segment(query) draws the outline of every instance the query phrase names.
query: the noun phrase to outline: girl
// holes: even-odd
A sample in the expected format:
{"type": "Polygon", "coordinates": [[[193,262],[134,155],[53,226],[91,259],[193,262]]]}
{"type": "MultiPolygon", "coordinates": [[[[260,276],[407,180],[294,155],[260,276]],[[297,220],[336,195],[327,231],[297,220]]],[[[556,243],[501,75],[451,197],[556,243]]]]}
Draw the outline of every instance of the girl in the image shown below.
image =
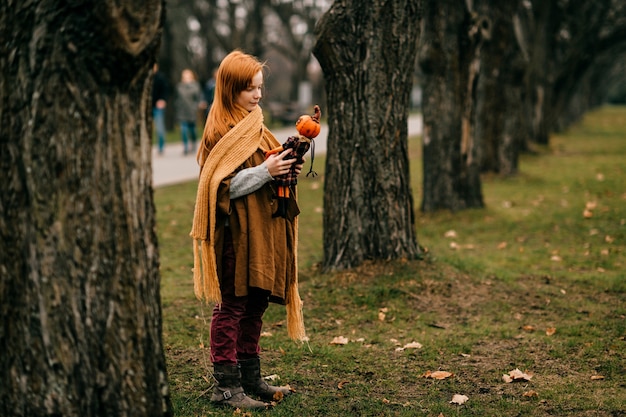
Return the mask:
{"type": "MultiPolygon", "coordinates": [[[[297,276],[297,217],[299,210],[292,190],[286,217],[272,217],[278,206],[273,178],[288,173],[294,160],[284,159],[290,150],[265,157],[265,152],[281,145],[264,124],[259,102],[262,96],[264,65],[255,58],[235,50],[223,59],[216,74],[215,98],[210,110],[197,156],[201,169],[191,235],[194,240],[194,288],[197,297],[216,302],[211,320],[211,359],[217,384],[211,398],[213,402],[241,408],[265,408],[265,403],[251,399],[246,393],[253,394],[267,400],[279,399],[291,392],[288,386],[276,387],[268,385],[260,376],[259,343],[263,315],[270,301],[287,305],[288,330],[290,337],[301,340],[305,338],[297,276]]],[[[302,163],[295,166],[296,174],[301,173],[302,163]]]]}

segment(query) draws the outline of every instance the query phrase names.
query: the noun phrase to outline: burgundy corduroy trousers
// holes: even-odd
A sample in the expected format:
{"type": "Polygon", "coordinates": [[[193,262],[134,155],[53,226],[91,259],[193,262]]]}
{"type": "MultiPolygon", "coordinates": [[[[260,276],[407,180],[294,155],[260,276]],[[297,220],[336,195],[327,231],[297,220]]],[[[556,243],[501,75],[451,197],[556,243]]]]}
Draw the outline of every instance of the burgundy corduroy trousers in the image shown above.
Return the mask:
{"type": "Polygon", "coordinates": [[[269,292],[253,288],[249,289],[248,296],[240,297],[235,296],[235,254],[230,229],[226,227],[224,242],[222,262],[222,275],[220,279],[220,286],[222,297],[222,302],[214,307],[211,322],[211,338],[210,343],[212,363],[221,365],[230,364],[236,364],[238,359],[257,358],[260,352],[259,342],[262,326],[262,317],[269,304],[269,292]]]}

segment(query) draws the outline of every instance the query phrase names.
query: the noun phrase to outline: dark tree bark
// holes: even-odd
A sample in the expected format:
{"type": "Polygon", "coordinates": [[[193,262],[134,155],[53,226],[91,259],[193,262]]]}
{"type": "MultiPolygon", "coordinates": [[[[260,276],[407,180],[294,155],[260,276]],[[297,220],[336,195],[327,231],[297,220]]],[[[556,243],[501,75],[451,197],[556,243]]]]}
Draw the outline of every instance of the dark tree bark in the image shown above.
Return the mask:
{"type": "Polygon", "coordinates": [[[419,35],[420,0],[366,1],[337,0],[321,19],[316,30],[318,39],[313,51],[323,69],[328,97],[328,135],[324,205],[324,269],[341,269],[353,267],[368,259],[416,258],[420,256],[415,230],[412,193],[410,183],[407,147],[407,125],[410,93],[419,35]]]}
{"type": "Polygon", "coordinates": [[[481,15],[490,22],[491,30],[490,38],[484,45],[476,97],[476,137],[480,138],[480,167],[482,172],[494,172],[503,175],[511,175],[517,172],[519,154],[528,138],[522,126],[522,122],[525,118],[523,102],[523,83],[528,61],[516,40],[514,23],[520,13],[524,13],[522,2],[514,1],[482,0],[477,3],[481,15]]]}
{"type": "Polygon", "coordinates": [[[458,210],[483,206],[480,176],[479,144],[475,135],[475,122],[476,87],[479,75],[483,40],[489,35],[490,22],[465,7],[467,2],[460,0],[424,1],[423,31],[420,38],[420,64],[423,74],[423,144],[424,178],[422,210],[428,212],[440,209],[458,210]]]}
{"type": "Polygon", "coordinates": [[[0,3],[0,33],[4,50],[0,57],[0,172],[0,320],[0,416],[169,416],[171,412],[162,342],[157,245],[151,175],[150,114],[151,69],[156,56],[164,6],[161,0],[144,1],[116,0],[61,2],[54,1],[24,2],[11,0],[0,3]]]}

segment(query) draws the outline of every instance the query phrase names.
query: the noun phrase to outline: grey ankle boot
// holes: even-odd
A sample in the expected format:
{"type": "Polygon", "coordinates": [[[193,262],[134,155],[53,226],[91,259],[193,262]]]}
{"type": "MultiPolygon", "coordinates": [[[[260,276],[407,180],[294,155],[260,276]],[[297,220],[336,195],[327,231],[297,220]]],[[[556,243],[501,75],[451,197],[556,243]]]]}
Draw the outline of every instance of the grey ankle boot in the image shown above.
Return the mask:
{"type": "Polygon", "coordinates": [[[239,360],[242,378],[241,381],[244,390],[251,395],[256,395],[264,399],[279,401],[285,396],[289,395],[292,391],[289,386],[271,386],[261,377],[260,362],[260,358],[250,358],[252,359],[239,360]]]}
{"type": "Polygon", "coordinates": [[[253,399],[249,397],[245,394],[244,389],[241,384],[241,377],[240,370],[238,365],[224,365],[214,364],[214,376],[217,382],[210,400],[217,404],[231,406],[235,408],[250,409],[263,409],[267,408],[267,404],[253,399]]]}

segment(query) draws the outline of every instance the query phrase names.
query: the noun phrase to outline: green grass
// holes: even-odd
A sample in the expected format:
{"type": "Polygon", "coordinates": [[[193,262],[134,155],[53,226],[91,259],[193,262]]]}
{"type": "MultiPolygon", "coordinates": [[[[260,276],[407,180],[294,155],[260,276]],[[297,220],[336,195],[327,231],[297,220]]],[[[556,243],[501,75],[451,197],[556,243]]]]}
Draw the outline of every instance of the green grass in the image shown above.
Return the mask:
{"type": "MultiPolygon", "coordinates": [[[[253,415],[297,416],[624,416],[626,400],[626,255],[626,107],[606,107],[591,113],[568,131],[551,137],[551,144],[521,158],[519,175],[506,179],[490,175],[482,178],[486,209],[460,212],[418,213],[418,242],[429,249],[427,260],[411,262],[374,262],[343,273],[323,274],[316,267],[322,256],[322,212],[323,158],[317,156],[314,168],[321,176],[300,180],[299,194],[301,204],[299,253],[301,286],[309,343],[301,346],[286,338],[284,306],[271,305],[264,319],[266,336],[261,339],[264,374],[275,374],[298,391],[270,411],[253,415]],[[534,374],[529,382],[504,383],[501,376],[516,368],[534,374]],[[425,372],[438,370],[453,372],[453,377],[443,380],[424,379],[425,372]],[[462,406],[449,404],[453,394],[466,394],[470,399],[462,406]],[[351,340],[346,346],[329,344],[338,335],[351,340]],[[412,342],[420,342],[421,349],[398,349],[412,342]],[[582,215],[587,205],[591,215],[582,215]]],[[[195,194],[195,183],[156,189],[165,345],[175,416],[233,416],[235,411],[215,408],[208,402],[212,385],[207,333],[212,309],[193,298],[190,230],[195,194]]],[[[421,200],[421,168],[419,138],[410,138],[412,182],[417,203],[421,200]]]]}

